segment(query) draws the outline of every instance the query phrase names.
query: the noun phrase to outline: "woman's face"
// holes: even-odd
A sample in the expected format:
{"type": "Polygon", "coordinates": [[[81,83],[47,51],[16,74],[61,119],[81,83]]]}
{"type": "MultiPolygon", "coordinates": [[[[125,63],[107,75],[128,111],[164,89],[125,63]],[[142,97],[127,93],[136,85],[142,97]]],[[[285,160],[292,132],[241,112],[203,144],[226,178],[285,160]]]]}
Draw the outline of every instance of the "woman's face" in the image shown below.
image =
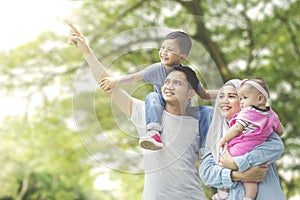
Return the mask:
{"type": "Polygon", "coordinates": [[[221,116],[229,120],[233,117],[233,115],[239,112],[240,110],[239,98],[236,90],[235,87],[234,87],[230,85],[224,85],[219,94],[219,103],[218,107],[220,111],[221,116]]]}

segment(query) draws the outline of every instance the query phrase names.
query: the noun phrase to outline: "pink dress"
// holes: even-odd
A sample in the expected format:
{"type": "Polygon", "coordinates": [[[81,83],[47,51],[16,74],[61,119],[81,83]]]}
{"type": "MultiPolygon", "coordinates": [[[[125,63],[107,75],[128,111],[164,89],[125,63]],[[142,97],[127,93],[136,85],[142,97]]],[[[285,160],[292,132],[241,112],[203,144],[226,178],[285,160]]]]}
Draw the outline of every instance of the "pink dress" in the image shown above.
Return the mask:
{"type": "MultiPolygon", "coordinates": [[[[240,156],[252,150],[256,146],[264,142],[272,133],[280,127],[280,121],[278,116],[272,109],[268,107],[269,109],[268,114],[263,113],[258,110],[254,110],[256,109],[252,105],[250,109],[246,108],[241,110],[239,113],[235,114],[230,122],[230,126],[236,123],[237,120],[241,120],[247,124],[255,125],[256,129],[249,132],[244,131],[234,138],[228,142],[228,149],[230,153],[233,157],[236,156],[240,156]]],[[[246,130],[248,129],[243,129],[246,130]]]]}

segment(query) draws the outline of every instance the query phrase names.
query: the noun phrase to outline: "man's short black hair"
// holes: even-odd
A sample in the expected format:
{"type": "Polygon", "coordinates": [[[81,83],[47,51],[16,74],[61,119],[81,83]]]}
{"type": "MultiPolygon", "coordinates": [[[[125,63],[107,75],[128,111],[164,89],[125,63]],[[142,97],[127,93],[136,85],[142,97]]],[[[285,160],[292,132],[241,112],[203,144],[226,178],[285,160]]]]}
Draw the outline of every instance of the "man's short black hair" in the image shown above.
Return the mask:
{"type": "Polygon", "coordinates": [[[181,31],[175,31],[170,33],[165,36],[164,40],[171,39],[175,39],[180,49],[180,53],[182,53],[188,55],[190,51],[192,44],[191,38],[185,33],[181,31]]]}
{"type": "Polygon", "coordinates": [[[173,67],[171,71],[179,71],[183,72],[186,76],[186,78],[190,85],[190,87],[196,91],[198,90],[199,80],[196,75],[195,71],[191,68],[187,66],[179,65],[180,66],[173,67]]]}

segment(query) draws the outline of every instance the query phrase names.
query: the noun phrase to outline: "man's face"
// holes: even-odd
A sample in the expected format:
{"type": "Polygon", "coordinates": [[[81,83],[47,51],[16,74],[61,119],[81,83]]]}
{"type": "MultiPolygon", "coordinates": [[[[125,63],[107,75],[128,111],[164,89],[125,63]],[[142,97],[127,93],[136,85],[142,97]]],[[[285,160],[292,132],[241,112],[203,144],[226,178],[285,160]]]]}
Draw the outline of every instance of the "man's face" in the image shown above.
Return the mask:
{"type": "Polygon", "coordinates": [[[186,80],[186,76],[183,72],[174,70],[176,71],[173,71],[168,75],[162,88],[162,95],[166,103],[173,104],[173,105],[177,104],[183,106],[185,106],[187,102],[191,99],[194,94],[194,90],[189,86],[189,82],[186,80]]]}
{"type": "Polygon", "coordinates": [[[184,59],[185,58],[184,55],[181,55],[179,46],[175,40],[176,39],[166,39],[162,44],[159,53],[160,60],[163,65],[170,67],[175,65],[179,65],[184,59]]]}

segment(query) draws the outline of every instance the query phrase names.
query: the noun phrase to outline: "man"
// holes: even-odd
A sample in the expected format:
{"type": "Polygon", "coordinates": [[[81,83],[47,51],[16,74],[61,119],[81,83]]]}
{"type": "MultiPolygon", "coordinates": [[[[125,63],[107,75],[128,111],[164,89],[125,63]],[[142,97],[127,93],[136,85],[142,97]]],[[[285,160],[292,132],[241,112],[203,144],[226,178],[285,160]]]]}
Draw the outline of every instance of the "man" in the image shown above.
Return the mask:
{"type": "MultiPolygon", "coordinates": [[[[194,71],[190,67],[175,67],[173,71],[169,73],[162,88],[162,95],[166,103],[163,115],[163,130],[161,137],[165,144],[164,149],[154,152],[145,150],[143,154],[144,166],[145,173],[144,184],[143,199],[156,200],[191,199],[206,199],[201,186],[202,184],[196,167],[196,163],[199,158],[199,145],[198,121],[194,118],[186,115],[185,110],[194,94],[199,82],[194,71]]],[[[115,87],[111,94],[111,99],[120,109],[124,113],[129,116],[138,130],[139,136],[143,136],[146,132],[145,107],[145,102],[139,100],[132,97],[122,89],[115,87]]],[[[104,77],[109,76],[90,48],[85,42],[84,38],[80,32],[71,24],[70,25],[74,32],[71,36],[69,42],[77,47],[83,54],[96,80],[100,80],[99,87],[105,87],[101,79],[104,77]]]]}

